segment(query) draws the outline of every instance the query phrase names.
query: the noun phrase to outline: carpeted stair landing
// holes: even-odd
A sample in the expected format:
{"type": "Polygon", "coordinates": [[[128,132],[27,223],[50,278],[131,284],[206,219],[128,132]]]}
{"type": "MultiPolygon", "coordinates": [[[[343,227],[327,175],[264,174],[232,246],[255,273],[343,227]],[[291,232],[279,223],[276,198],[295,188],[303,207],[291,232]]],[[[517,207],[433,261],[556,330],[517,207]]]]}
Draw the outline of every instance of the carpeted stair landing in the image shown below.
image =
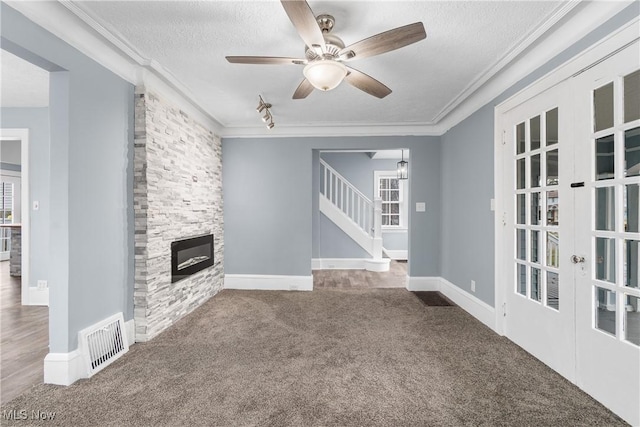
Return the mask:
{"type": "Polygon", "coordinates": [[[617,426],[625,423],[580,390],[506,339],[497,335],[456,306],[427,306],[408,291],[400,289],[306,291],[302,292],[258,291],[223,291],[152,342],[135,344],[128,354],[96,376],[67,387],[40,385],[2,407],[3,414],[15,410],[56,412],[53,421],[2,421],[2,425],[91,426],[544,426],[617,426]]]}

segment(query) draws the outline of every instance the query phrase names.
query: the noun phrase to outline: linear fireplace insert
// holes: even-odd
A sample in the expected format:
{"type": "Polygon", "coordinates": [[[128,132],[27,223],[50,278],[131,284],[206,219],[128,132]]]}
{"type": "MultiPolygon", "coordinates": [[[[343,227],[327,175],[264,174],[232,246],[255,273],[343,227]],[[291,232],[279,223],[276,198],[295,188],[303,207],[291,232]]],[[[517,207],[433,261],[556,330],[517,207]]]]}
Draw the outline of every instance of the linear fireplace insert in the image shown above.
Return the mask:
{"type": "Polygon", "coordinates": [[[214,249],[213,251],[214,238],[212,234],[176,241],[171,243],[171,257],[172,283],[185,278],[214,264],[214,249]]]}

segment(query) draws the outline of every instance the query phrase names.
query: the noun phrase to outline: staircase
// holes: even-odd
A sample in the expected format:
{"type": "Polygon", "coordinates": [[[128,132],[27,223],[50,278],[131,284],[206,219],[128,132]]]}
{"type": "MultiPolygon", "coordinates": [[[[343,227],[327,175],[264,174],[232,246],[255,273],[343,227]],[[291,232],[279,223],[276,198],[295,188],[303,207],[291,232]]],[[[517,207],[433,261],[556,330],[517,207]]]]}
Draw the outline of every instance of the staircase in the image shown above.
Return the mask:
{"type": "Polygon", "coordinates": [[[381,257],[383,252],[381,227],[382,215],[382,204],[381,199],[377,198],[372,201],[363,194],[354,186],[324,161],[320,158],[320,188],[319,201],[320,211],[368,253],[373,257],[364,261],[364,269],[371,271],[388,271],[390,259],[381,257]]]}

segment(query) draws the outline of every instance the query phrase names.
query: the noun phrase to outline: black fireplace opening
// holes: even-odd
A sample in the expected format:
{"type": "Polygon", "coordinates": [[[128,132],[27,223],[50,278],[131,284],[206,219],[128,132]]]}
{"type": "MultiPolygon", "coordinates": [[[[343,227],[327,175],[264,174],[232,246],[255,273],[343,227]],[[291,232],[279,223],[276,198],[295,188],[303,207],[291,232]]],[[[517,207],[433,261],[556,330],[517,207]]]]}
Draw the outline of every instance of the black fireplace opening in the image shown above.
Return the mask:
{"type": "Polygon", "coordinates": [[[171,267],[172,273],[171,282],[173,283],[183,279],[213,265],[214,263],[214,238],[212,234],[171,242],[171,267]]]}

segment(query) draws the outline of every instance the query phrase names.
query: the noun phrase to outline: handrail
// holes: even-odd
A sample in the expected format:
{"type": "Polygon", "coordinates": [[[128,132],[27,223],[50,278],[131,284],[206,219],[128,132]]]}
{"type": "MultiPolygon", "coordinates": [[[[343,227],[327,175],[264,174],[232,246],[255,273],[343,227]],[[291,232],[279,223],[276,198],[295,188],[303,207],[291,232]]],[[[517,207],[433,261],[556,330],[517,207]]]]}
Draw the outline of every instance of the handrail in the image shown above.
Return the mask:
{"type": "Polygon", "coordinates": [[[324,169],[329,169],[333,175],[335,175],[342,181],[348,185],[356,194],[360,195],[361,198],[368,202],[368,204],[372,205],[373,203],[370,199],[359,190],[338,172],[327,163],[324,160],[320,159],[320,164],[326,168],[324,169]]]}
{"type": "Polygon", "coordinates": [[[381,206],[377,206],[350,182],[324,161],[320,158],[321,172],[321,178],[320,193],[331,203],[342,212],[367,234],[373,237],[380,237],[380,219],[376,219],[376,215],[381,217],[381,206]]]}

